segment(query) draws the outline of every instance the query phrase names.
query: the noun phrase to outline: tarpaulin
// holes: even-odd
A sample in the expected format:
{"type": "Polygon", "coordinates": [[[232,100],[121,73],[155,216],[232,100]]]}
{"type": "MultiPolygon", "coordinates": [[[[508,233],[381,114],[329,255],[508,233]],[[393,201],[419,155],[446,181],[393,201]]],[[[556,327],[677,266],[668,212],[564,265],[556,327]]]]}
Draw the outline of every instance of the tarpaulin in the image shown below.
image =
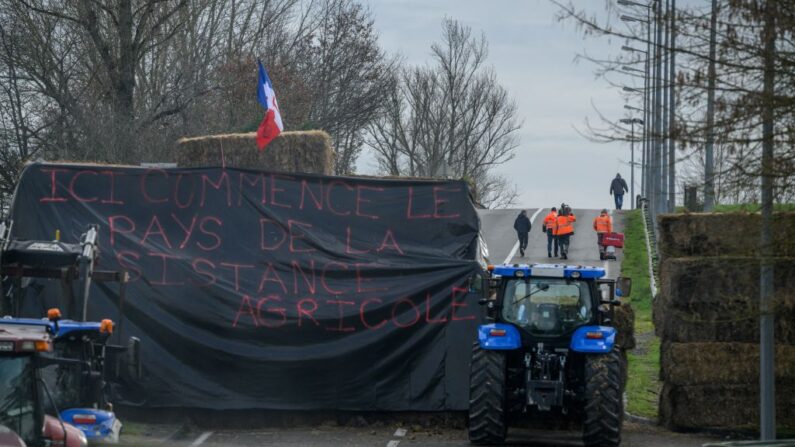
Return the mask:
{"type": "MultiPolygon", "coordinates": [[[[141,337],[144,369],[140,395],[124,394],[127,403],[151,407],[191,407],[225,409],[459,410],[467,408],[469,355],[480,313],[470,278],[478,269],[475,259],[479,222],[465,182],[379,179],[276,173],[222,168],[160,169],[92,165],[34,164],[26,168],[19,183],[11,212],[14,238],[49,240],[59,229],[65,242],[76,242],[88,224],[99,224],[102,270],[126,269],[132,276],[123,310],[124,335],[141,337]]],[[[88,313],[91,320],[116,316],[119,307],[115,287],[94,285],[88,313]]],[[[47,307],[57,303],[61,285],[40,283],[26,298],[24,309],[29,316],[40,316],[47,307]]]]}

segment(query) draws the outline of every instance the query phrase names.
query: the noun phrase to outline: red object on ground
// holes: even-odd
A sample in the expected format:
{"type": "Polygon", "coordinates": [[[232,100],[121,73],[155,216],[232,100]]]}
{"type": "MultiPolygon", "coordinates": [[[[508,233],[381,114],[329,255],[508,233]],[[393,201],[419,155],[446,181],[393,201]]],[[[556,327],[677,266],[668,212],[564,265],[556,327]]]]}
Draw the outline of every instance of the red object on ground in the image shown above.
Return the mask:
{"type": "Polygon", "coordinates": [[[602,237],[602,243],[601,245],[606,247],[611,246],[619,248],[623,248],[624,244],[624,234],[618,233],[612,232],[614,233],[605,233],[602,237]]]}

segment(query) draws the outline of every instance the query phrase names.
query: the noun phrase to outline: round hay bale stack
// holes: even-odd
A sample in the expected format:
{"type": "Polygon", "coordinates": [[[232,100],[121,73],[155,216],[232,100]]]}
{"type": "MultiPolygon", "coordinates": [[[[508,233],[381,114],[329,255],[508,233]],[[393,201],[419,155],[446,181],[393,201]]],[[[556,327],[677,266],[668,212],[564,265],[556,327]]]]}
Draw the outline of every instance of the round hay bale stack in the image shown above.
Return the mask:
{"type": "MultiPolygon", "coordinates": [[[[689,385],[683,386],[664,383],[660,396],[659,417],[660,424],[672,430],[685,430],[712,428],[727,429],[751,429],[758,428],[759,420],[759,394],[758,385],[689,385]]],[[[795,429],[795,385],[776,385],[776,411],[779,428],[795,429]]]]}
{"type": "MultiPolygon", "coordinates": [[[[761,222],[761,216],[757,213],[692,213],[688,214],[659,215],[659,239],[662,259],[692,256],[758,256],[761,222]]],[[[773,218],[774,249],[777,256],[795,256],[795,212],[776,212],[773,218]]]]}
{"type": "Polygon", "coordinates": [[[326,132],[316,131],[295,131],[283,132],[261,152],[256,147],[256,133],[228,134],[183,138],[177,142],[176,161],[180,167],[222,166],[247,169],[323,174],[329,175],[334,173],[334,157],[330,137],[326,132]]]}
{"type": "MultiPolygon", "coordinates": [[[[759,345],[751,343],[730,343],[708,342],[706,343],[664,343],[661,347],[661,377],[664,382],[673,385],[731,385],[746,384],[756,386],[759,380],[759,345]]],[[[776,362],[775,370],[777,385],[795,385],[795,346],[779,344],[776,348],[775,358],[776,362]]],[[[795,391],[795,387],[789,388],[795,391]]]]}

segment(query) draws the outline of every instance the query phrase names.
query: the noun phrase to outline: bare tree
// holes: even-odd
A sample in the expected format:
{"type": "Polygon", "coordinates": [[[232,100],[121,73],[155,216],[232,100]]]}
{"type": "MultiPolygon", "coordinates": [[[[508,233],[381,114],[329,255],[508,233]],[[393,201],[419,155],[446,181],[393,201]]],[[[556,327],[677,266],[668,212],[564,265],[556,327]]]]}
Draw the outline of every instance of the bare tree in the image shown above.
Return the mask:
{"type": "Polygon", "coordinates": [[[307,116],[301,127],[325,129],[332,137],[336,154],[336,174],[345,174],[355,172],[355,163],[362,149],[364,129],[379,112],[385,101],[384,93],[390,81],[390,76],[396,65],[396,59],[387,57],[378,44],[378,38],[371,13],[359,4],[351,0],[325,0],[316,13],[317,26],[315,31],[300,43],[295,54],[294,70],[302,76],[307,87],[312,93],[307,116]]]}
{"type": "MultiPolygon", "coordinates": [[[[758,200],[761,174],[762,110],[768,105],[763,98],[763,47],[761,37],[763,7],[760,2],[740,0],[718,1],[715,106],[716,115],[713,126],[709,125],[705,113],[709,87],[708,82],[710,11],[698,7],[680,8],[676,15],[677,31],[676,118],[675,133],[660,135],[661,138],[674,138],[677,142],[676,163],[684,162],[685,176],[679,180],[689,184],[702,184],[704,176],[702,159],[707,135],[710,131],[715,135],[717,147],[721,148],[723,160],[715,174],[725,203],[737,200],[758,200]]],[[[792,197],[795,180],[795,135],[793,131],[795,92],[795,77],[791,68],[795,62],[795,47],[792,34],[794,3],[778,1],[779,28],[773,72],[776,79],[772,102],[774,121],[774,196],[777,201],[785,201],[792,197]]],[[[555,2],[560,8],[561,18],[575,22],[587,35],[619,38],[640,48],[647,45],[643,22],[631,22],[625,27],[616,26],[610,19],[601,21],[570,3],[555,2]]],[[[608,59],[585,58],[596,64],[596,73],[618,88],[625,82],[632,82],[634,72],[625,73],[623,67],[644,63],[635,52],[608,59]]],[[[591,138],[605,142],[626,140],[626,131],[617,124],[617,117],[606,117],[599,115],[599,126],[589,126],[585,134],[591,138]]],[[[609,17],[638,14],[638,9],[617,8],[607,5],[609,17]]],[[[620,92],[631,102],[635,93],[620,92]]]]}
{"type": "Polygon", "coordinates": [[[382,169],[391,174],[430,177],[454,176],[467,179],[472,184],[476,200],[486,206],[507,205],[515,201],[517,194],[510,184],[492,172],[495,167],[512,159],[518,144],[516,132],[521,126],[516,117],[516,103],[509,98],[507,91],[497,82],[494,71],[484,65],[489,51],[485,36],[473,36],[470,29],[451,19],[443,21],[443,39],[432,46],[433,65],[407,68],[394,78],[385,110],[370,127],[369,144],[374,150],[382,169]]]}

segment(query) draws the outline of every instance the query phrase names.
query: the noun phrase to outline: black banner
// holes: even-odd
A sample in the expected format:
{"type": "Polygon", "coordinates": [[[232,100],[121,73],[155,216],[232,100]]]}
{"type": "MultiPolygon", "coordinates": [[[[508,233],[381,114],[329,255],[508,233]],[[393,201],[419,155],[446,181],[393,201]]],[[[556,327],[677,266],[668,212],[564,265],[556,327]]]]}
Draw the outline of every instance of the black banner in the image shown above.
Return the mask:
{"type": "MultiPolygon", "coordinates": [[[[51,240],[59,229],[65,242],[76,242],[89,223],[100,225],[101,269],[127,269],[132,277],[124,308],[124,335],[141,337],[144,368],[143,396],[126,396],[130,403],[151,407],[192,407],[221,409],[461,410],[467,408],[469,354],[479,312],[476,296],[468,291],[468,278],[476,271],[475,254],[479,222],[464,182],[369,179],[274,173],[237,169],[155,169],[85,165],[33,164],[24,171],[13,204],[14,238],[51,240]]],[[[90,319],[118,318],[116,288],[95,284],[89,308],[90,319]]],[[[28,293],[24,309],[29,316],[39,316],[58,301],[59,284],[49,284],[28,293]]]]}

